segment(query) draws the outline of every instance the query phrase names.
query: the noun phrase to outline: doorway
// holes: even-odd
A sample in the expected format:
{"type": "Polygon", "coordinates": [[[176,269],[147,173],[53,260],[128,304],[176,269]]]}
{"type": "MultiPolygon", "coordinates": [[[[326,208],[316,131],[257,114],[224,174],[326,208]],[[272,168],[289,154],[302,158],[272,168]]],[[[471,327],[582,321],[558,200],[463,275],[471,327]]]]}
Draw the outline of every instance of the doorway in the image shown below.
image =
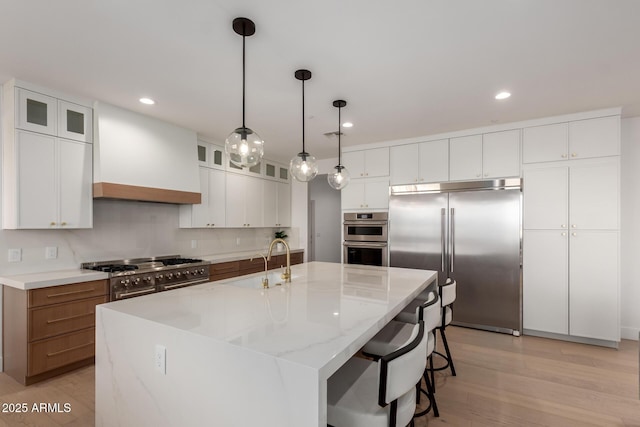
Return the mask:
{"type": "Polygon", "coordinates": [[[309,219],[309,234],[308,238],[309,246],[309,261],[316,261],[341,263],[342,244],[341,239],[341,192],[330,187],[327,180],[327,174],[318,176],[310,182],[308,187],[309,195],[308,211],[309,219]]]}

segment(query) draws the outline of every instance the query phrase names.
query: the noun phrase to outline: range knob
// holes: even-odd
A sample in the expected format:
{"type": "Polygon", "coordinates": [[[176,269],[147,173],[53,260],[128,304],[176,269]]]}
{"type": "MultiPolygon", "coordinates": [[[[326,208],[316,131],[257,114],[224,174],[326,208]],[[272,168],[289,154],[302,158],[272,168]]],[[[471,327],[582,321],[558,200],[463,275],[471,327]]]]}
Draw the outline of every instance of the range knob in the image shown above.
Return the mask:
{"type": "Polygon", "coordinates": [[[172,279],[173,277],[173,273],[167,273],[166,276],[167,279],[172,279]]]}
{"type": "Polygon", "coordinates": [[[141,280],[139,277],[137,278],[132,278],[131,280],[132,284],[139,284],[141,280]]]}
{"type": "Polygon", "coordinates": [[[201,271],[199,271],[201,275],[204,275],[205,273],[205,269],[203,268],[201,269],[199,270],[201,271]]]}
{"type": "Polygon", "coordinates": [[[164,275],[162,274],[158,274],[156,277],[156,279],[160,280],[164,279],[164,275]]]}
{"type": "Polygon", "coordinates": [[[185,275],[189,275],[192,273],[188,270],[185,270],[184,273],[185,275]]]}
{"type": "Polygon", "coordinates": [[[128,287],[130,282],[129,279],[124,279],[119,282],[126,287],[128,287]]]}
{"type": "Polygon", "coordinates": [[[144,278],[144,281],[147,282],[151,282],[152,279],[151,276],[148,276],[144,278]]]}
{"type": "Polygon", "coordinates": [[[176,272],[175,275],[176,278],[180,278],[181,277],[181,273],[180,272],[176,272]]]}

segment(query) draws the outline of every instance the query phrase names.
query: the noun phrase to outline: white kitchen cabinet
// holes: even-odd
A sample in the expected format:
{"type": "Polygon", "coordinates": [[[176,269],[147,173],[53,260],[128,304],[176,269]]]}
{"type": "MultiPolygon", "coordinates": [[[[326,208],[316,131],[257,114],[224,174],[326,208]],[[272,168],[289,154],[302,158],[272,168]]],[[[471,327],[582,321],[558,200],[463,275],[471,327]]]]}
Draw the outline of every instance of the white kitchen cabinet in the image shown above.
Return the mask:
{"type": "Polygon", "coordinates": [[[620,116],[610,116],[541,126],[530,127],[523,130],[523,163],[532,163],[616,156],[620,154],[620,116]]]}
{"type": "Polygon", "coordinates": [[[452,138],[449,140],[450,148],[450,172],[449,176],[451,181],[466,180],[474,180],[482,178],[482,134],[462,137],[452,138]]]}
{"type": "Polygon", "coordinates": [[[619,257],[618,231],[584,230],[571,231],[570,243],[569,298],[569,329],[571,335],[610,341],[620,341],[618,281],[619,257]]]}
{"type": "Polygon", "coordinates": [[[538,168],[527,168],[524,172],[524,229],[588,229],[615,230],[619,228],[619,158],[604,158],[570,162],[555,166],[544,165],[538,168]]]}
{"type": "Polygon", "coordinates": [[[390,177],[391,185],[436,182],[441,182],[449,180],[449,144],[447,139],[442,140],[432,141],[412,144],[390,147],[390,177]]]}
{"type": "Polygon", "coordinates": [[[4,227],[22,229],[81,228],[90,228],[92,223],[92,148],[90,144],[66,140],[47,135],[20,130],[16,132],[15,157],[16,180],[10,183],[9,194],[15,195],[15,202],[6,207],[8,211],[4,218],[4,227]]]}
{"type": "Polygon", "coordinates": [[[199,165],[202,166],[219,169],[224,169],[225,165],[225,156],[224,147],[203,141],[199,140],[197,144],[197,152],[199,165]]]}
{"type": "Polygon", "coordinates": [[[525,230],[523,238],[523,325],[524,329],[543,331],[565,335],[569,334],[569,290],[568,286],[569,236],[568,231],[552,230],[525,230]]]}
{"type": "Polygon", "coordinates": [[[389,147],[347,152],[342,154],[342,163],[349,171],[352,178],[362,178],[381,177],[389,175],[389,147]]]}
{"type": "Polygon", "coordinates": [[[264,227],[289,227],[291,220],[291,202],[290,185],[287,183],[265,180],[263,181],[264,191],[263,195],[264,197],[264,227]]]}
{"type": "Polygon", "coordinates": [[[380,209],[388,209],[389,197],[389,179],[382,180],[378,179],[369,180],[352,180],[346,187],[341,190],[341,210],[380,209]]]}
{"type": "Polygon", "coordinates": [[[15,87],[16,107],[15,128],[83,142],[91,143],[93,130],[92,116],[92,109],[88,107],[18,87],[15,87]]]}
{"type": "Polygon", "coordinates": [[[482,162],[483,178],[517,177],[520,176],[520,130],[505,131],[483,134],[482,141],[482,162]]]}
{"type": "Polygon", "coordinates": [[[245,175],[233,173],[227,173],[226,178],[226,223],[227,227],[263,227],[263,184],[261,179],[245,175]]]}
{"type": "Polygon", "coordinates": [[[225,192],[226,194],[225,172],[222,170],[204,167],[200,167],[199,171],[201,195],[201,204],[180,205],[180,228],[218,228],[225,227],[226,223],[225,192]]]}

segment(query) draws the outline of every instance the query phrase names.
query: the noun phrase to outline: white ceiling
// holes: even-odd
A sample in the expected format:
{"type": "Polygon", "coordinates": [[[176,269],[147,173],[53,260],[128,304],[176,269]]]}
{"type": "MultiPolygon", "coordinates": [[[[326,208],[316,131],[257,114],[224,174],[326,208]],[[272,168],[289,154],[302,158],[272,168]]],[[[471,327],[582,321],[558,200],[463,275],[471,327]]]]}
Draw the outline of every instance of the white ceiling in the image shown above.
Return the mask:
{"type": "Polygon", "coordinates": [[[344,132],[344,146],[427,135],[481,126],[622,105],[624,116],[640,115],[640,1],[634,0],[219,0],[0,0],[0,82],[13,77],[66,92],[107,102],[158,117],[192,129],[212,140],[221,141],[241,123],[241,38],[230,28],[233,17],[247,16],[256,22],[256,35],[247,39],[247,124],[265,139],[266,158],[285,161],[301,150],[301,83],[292,76],[297,68],[309,68],[314,77],[306,83],[306,131],[307,151],[319,158],[337,157],[337,141],[322,134],[337,131],[337,111],[331,101],[341,98],[348,101],[342,116],[356,125],[344,132]],[[492,97],[503,88],[514,93],[507,101],[497,101],[492,97]],[[150,108],[137,102],[145,94],[158,102],[150,108]]]}

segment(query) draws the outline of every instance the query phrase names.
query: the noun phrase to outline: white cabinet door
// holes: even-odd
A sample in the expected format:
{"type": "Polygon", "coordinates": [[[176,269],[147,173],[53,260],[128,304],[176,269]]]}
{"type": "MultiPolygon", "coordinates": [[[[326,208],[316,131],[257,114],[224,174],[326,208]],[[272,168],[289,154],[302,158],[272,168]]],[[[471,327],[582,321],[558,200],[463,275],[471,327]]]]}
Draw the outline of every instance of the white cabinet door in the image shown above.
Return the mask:
{"type": "Polygon", "coordinates": [[[389,148],[385,147],[384,148],[370,149],[365,151],[365,176],[370,177],[381,177],[389,175],[389,148]]]}
{"type": "Polygon", "coordinates": [[[569,305],[568,270],[568,245],[569,239],[567,231],[553,230],[525,230],[523,237],[523,325],[524,329],[549,332],[561,334],[569,334],[569,305]]]}
{"type": "Polygon", "coordinates": [[[56,169],[55,171],[56,155],[56,138],[52,136],[20,131],[16,131],[17,166],[17,185],[15,190],[17,194],[17,228],[38,229],[58,227],[56,169]]]}
{"type": "Polygon", "coordinates": [[[372,209],[388,209],[389,201],[389,181],[387,180],[382,181],[366,182],[364,189],[364,207],[372,209]]]}
{"type": "Polygon", "coordinates": [[[64,138],[88,143],[92,143],[93,129],[93,114],[91,108],[64,101],[58,99],[58,136],[64,138]]]}
{"type": "Polygon", "coordinates": [[[91,228],[93,219],[92,209],[93,205],[92,191],[93,179],[92,168],[93,154],[92,145],[87,143],[58,139],[59,185],[59,223],[62,228],[91,228]]]}
{"type": "Polygon", "coordinates": [[[520,177],[520,130],[509,130],[511,131],[496,132],[483,135],[482,154],[482,166],[484,178],[520,177]]]}
{"type": "Polygon", "coordinates": [[[554,161],[567,160],[568,156],[568,123],[555,124],[542,126],[531,127],[523,129],[523,163],[532,163],[554,161]]]}
{"type": "Polygon", "coordinates": [[[278,183],[274,181],[264,180],[263,185],[264,206],[263,210],[264,218],[264,227],[272,227],[277,226],[278,220],[278,183]]]}
{"type": "Polygon", "coordinates": [[[450,181],[480,179],[482,176],[482,135],[474,135],[470,136],[453,138],[450,139],[450,181]]]}
{"type": "Polygon", "coordinates": [[[350,171],[352,178],[360,178],[365,176],[365,170],[364,151],[355,151],[351,152],[347,152],[343,153],[342,158],[342,162],[345,167],[350,171]]]}
{"type": "Polygon", "coordinates": [[[16,120],[15,127],[21,129],[45,134],[55,136],[57,135],[57,120],[56,116],[57,108],[57,101],[55,98],[38,93],[19,88],[15,88],[16,100],[16,120]]]}
{"type": "Polygon", "coordinates": [[[552,168],[526,169],[523,174],[524,224],[524,229],[568,229],[568,167],[552,167],[552,168]]]}
{"type": "Polygon", "coordinates": [[[619,116],[607,117],[585,120],[569,122],[569,135],[570,157],[576,159],[620,155],[620,120],[619,116]]]}
{"type": "Polygon", "coordinates": [[[391,185],[417,183],[419,178],[419,163],[421,159],[419,147],[419,144],[409,144],[405,145],[395,146],[390,148],[390,175],[391,185]]]}
{"type": "MultiPolygon", "coordinates": [[[[201,198],[201,204],[186,205],[180,206],[181,211],[183,210],[188,211],[191,220],[189,224],[181,224],[181,226],[196,227],[205,227],[209,225],[209,205],[210,201],[209,180],[209,168],[199,167],[199,174],[201,198]]],[[[182,211],[180,215],[184,215],[182,211]]]]}
{"type": "Polygon", "coordinates": [[[614,341],[620,341],[620,330],[618,316],[619,297],[618,292],[618,231],[587,231],[579,230],[571,233],[570,246],[569,324],[570,334],[575,336],[614,341]]]}
{"type": "Polygon", "coordinates": [[[360,180],[352,180],[346,187],[341,190],[341,207],[343,210],[347,210],[364,208],[365,201],[364,200],[365,183],[360,180]]]}
{"type": "Polygon", "coordinates": [[[246,191],[244,187],[245,176],[231,173],[226,176],[226,192],[225,196],[226,204],[226,223],[228,227],[246,227],[245,215],[246,191]]]}
{"type": "Polygon", "coordinates": [[[278,209],[277,211],[278,215],[278,226],[283,227],[291,227],[291,187],[289,183],[278,182],[278,192],[278,201],[277,205],[278,209]]]}
{"type": "Polygon", "coordinates": [[[424,142],[419,144],[419,169],[418,182],[443,182],[449,180],[449,139],[424,142]]]}
{"type": "Polygon", "coordinates": [[[245,184],[243,190],[246,197],[245,214],[246,227],[262,227],[264,223],[263,216],[263,190],[262,179],[247,176],[245,179],[245,184]]]}
{"type": "Polygon", "coordinates": [[[208,196],[209,218],[208,227],[225,227],[226,223],[226,208],[225,204],[226,196],[226,175],[223,170],[209,169],[208,174],[209,181],[208,188],[208,196]]]}
{"type": "Polygon", "coordinates": [[[591,229],[614,230],[619,228],[618,220],[619,174],[618,159],[606,159],[593,164],[589,163],[572,164],[570,170],[570,189],[569,193],[570,225],[571,229],[591,229]]]}

